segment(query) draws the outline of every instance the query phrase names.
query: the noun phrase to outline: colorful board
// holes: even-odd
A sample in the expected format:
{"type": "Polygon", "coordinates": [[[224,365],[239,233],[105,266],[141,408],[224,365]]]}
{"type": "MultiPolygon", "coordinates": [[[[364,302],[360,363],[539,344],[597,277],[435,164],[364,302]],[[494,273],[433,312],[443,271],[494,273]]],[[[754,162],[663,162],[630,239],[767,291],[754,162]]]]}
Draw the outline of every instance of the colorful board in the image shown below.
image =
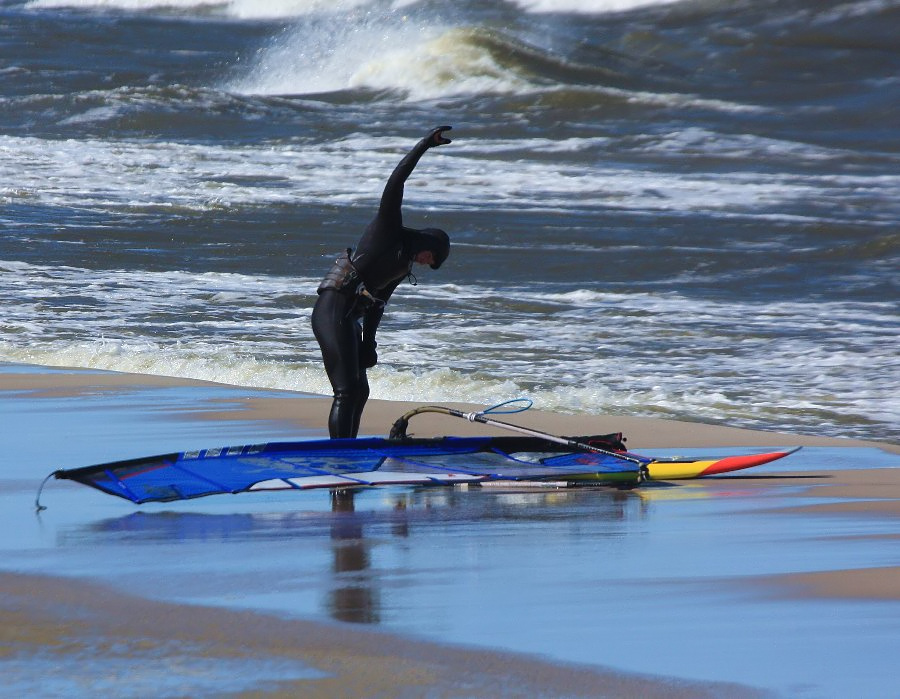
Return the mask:
{"type": "Polygon", "coordinates": [[[781,451],[757,454],[731,456],[708,459],[693,459],[653,460],[647,466],[649,480],[675,480],[692,479],[727,473],[750,468],[774,461],[785,457],[798,451],[801,447],[785,451],[781,451]]]}

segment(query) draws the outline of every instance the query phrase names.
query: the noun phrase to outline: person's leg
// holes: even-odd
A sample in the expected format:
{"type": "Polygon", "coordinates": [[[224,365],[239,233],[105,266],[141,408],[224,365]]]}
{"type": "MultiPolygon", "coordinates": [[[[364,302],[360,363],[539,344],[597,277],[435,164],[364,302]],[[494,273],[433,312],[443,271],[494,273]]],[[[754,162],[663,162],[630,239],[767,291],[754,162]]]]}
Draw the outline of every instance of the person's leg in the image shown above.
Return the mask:
{"type": "Polygon", "coordinates": [[[355,437],[358,429],[359,416],[368,394],[368,385],[363,371],[360,379],[359,351],[360,329],[355,320],[348,315],[349,308],[347,298],[338,292],[325,291],[319,295],[312,314],[312,327],[322,353],[325,369],[333,388],[334,396],[328,423],[331,438],[355,437]]]}
{"type": "Polygon", "coordinates": [[[352,432],[353,438],[358,435],[362,414],[367,400],[369,396],[369,386],[365,367],[359,366],[358,376],[352,432]]]}

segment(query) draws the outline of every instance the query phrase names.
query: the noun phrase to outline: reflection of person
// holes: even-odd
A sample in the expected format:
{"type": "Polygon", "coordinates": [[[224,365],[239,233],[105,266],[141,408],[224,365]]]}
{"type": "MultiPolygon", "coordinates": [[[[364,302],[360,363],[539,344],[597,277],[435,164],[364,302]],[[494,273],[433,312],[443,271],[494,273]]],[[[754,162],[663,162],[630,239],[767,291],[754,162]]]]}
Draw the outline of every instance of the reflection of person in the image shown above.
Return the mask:
{"type": "Polygon", "coordinates": [[[348,248],[346,255],[337,260],[318,288],[318,297],[312,313],[312,327],[322,352],[325,368],[335,394],[329,418],[329,430],[331,438],[354,437],[358,434],[361,415],[369,393],[366,370],[377,363],[375,334],[383,314],[384,306],[399,283],[411,274],[413,262],[438,269],[449,254],[450,244],[448,235],[440,229],[430,228],[419,230],[403,226],[401,211],[404,184],[423,154],[431,147],[451,143],[442,135],[452,127],[443,126],[434,129],[403,158],[391,175],[385,187],[377,214],[367,227],[354,253],[348,248]]]}
{"type": "Polygon", "coordinates": [[[329,596],[329,607],[332,617],[339,621],[358,623],[376,623],[380,621],[379,595],[371,569],[369,551],[371,544],[365,539],[362,521],[355,513],[354,490],[334,490],[332,494],[332,510],[333,568],[335,574],[334,587],[329,596]]]}

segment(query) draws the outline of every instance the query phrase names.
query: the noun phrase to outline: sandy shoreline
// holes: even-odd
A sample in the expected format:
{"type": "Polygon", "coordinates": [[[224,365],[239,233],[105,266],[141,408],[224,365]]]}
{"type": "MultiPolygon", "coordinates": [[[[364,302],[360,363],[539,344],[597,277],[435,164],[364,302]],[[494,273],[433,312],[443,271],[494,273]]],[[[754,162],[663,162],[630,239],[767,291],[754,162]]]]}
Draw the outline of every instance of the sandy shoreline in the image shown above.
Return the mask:
{"type": "MultiPolygon", "coordinates": [[[[512,653],[477,651],[409,639],[360,627],[281,618],[272,615],[180,605],[134,598],[94,583],[0,572],[0,662],[15,657],[78,657],[90,649],[125,648],[129,658],[181,653],[174,641],[190,645],[195,661],[274,658],[305,665],[327,675],[262,681],[253,689],[253,695],[329,697],[334,696],[484,696],[529,697],[552,696],[742,697],[760,694],[737,684],[671,681],[546,661],[512,653]]],[[[551,432],[572,434],[623,431],[632,449],[677,447],[780,446],[864,447],[900,454],[897,444],[765,432],[651,419],[609,416],[560,416],[531,411],[502,419],[551,432]]],[[[790,525],[790,516],[827,514],[832,516],[893,519],[900,515],[900,468],[880,468],[816,473],[779,473],[777,477],[748,475],[713,482],[710,489],[739,487],[746,492],[796,488],[797,498],[815,494],[816,502],[771,511],[790,525]]],[[[210,386],[204,382],[75,370],[18,369],[0,373],[0,399],[39,405],[43,399],[85,396],[112,396],[147,387],[210,386]]],[[[742,582],[775,595],[799,599],[861,599],[892,602],[900,601],[900,565],[874,565],[870,567],[754,577],[742,582]]],[[[202,405],[183,405],[192,420],[276,422],[324,435],[330,398],[271,391],[261,395],[206,399],[202,405]]],[[[414,419],[411,430],[418,436],[485,434],[493,430],[446,417],[425,415],[414,419]]],[[[414,404],[372,400],[362,428],[367,434],[386,434],[394,420],[414,404]]],[[[168,415],[178,421],[179,405],[167,406],[168,415]]]]}
{"type": "Polygon", "coordinates": [[[252,692],[252,696],[317,697],[574,697],[623,696],[636,697],[754,697],[762,694],[736,685],[647,679],[615,672],[542,661],[538,658],[441,645],[361,628],[279,618],[265,614],[170,604],[126,596],[99,585],[26,575],[0,573],[0,662],[11,654],[51,652],[61,664],[65,657],[117,648],[136,661],[145,656],[166,657],[179,664],[188,661],[200,667],[218,659],[287,660],[317,671],[318,677],[264,682],[252,692]]]}
{"type": "MultiPolygon", "coordinates": [[[[613,432],[625,433],[630,449],[746,446],[786,446],[874,447],[900,455],[900,445],[882,442],[752,430],[700,423],[627,416],[566,415],[531,410],[512,416],[496,415],[497,419],[556,434],[599,434],[613,432]]],[[[26,392],[35,396],[71,396],[87,392],[112,392],[137,386],[218,386],[209,382],[159,376],[93,372],[73,369],[69,371],[0,373],[0,391],[26,392]]],[[[214,400],[205,409],[192,411],[192,417],[213,420],[257,420],[286,422],[307,430],[311,428],[327,434],[327,417],[331,399],[327,397],[283,391],[270,391],[274,396],[249,396],[219,401],[221,409],[216,409],[214,400]]],[[[424,414],[414,417],[409,433],[421,436],[505,434],[502,429],[437,415],[424,414]]],[[[360,432],[369,435],[386,435],[397,417],[422,403],[372,399],[367,405],[360,432]]],[[[441,403],[467,412],[485,407],[466,403],[441,403]]]]}

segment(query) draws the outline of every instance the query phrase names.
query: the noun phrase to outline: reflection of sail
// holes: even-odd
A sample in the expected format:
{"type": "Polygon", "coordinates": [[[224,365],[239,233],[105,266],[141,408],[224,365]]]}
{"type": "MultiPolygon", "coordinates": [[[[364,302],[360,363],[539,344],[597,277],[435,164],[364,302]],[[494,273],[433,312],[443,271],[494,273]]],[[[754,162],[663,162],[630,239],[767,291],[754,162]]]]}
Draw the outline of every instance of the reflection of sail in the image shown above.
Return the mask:
{"type": "Polygon", "coordinates": [[[331,531],[333,546],[333,570],[335,574],[334,587],[329,596],[329,614],[338,621],[358,623],[379,623],[378,595],[370,572],[370,559],[362,522],[355,514],[353,491],[345,490],[332,491],[332,509],[334,516],[331,531]]]}

